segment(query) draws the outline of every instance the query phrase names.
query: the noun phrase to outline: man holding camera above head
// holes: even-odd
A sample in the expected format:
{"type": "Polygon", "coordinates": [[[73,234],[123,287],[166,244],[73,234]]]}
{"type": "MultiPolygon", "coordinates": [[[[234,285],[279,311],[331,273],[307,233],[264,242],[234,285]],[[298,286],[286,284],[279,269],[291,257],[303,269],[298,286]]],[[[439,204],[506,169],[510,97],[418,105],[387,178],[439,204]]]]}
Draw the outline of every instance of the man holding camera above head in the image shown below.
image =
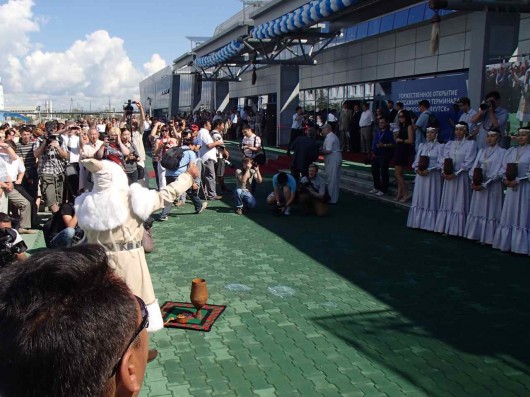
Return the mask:
{"type": "Polygon", "coordinates": [[[327,214],[328,208],[327,200],[330,196],[326,197],[326,183],[318,174],[318,166],[313,163],[308,167],[308,175],[301,178],[298,193],[298,201],[304,209],[305,213],[314,213],[318,216],[323,216],[327,214]]]}
{"type": "Polygon", "coordinates": [[[254,196],[255,184],[258,183],[262,183],[263,179],[259,170],[259,165],[253,163],[252,159],[249,157],[244,157],[242,161],[242,165],[241,169],[236,170],[236,189],[234,195],[236,203],[236,214],[241,215],[243,214],[243,209],[252,209],[256,207],[256,200],[254,196]]]}
{"type": "Polygon", "coordinates": [[[501,132],[501,147],[505,148],[509,147],[509,143],[504,142],[504,136],[509,115],[507,110],[500,106],[501,98],[499,92],[495,91],[492,91],[485,96],[485,100],[480,104],[478,113],[471,118],[471,123],[480,123],[480,127],[476,139],[477,149],[483,149],[487,147],[486,139],[488,131],[495,128],[501,132]]]}
{"type": "Polygon", "coordinates": [[[48,121],[45,126],[47,136],[36,141],[33,147],[33,153],[39,164],[38,170],[41,184],[41,191],[44,197],[46,205],[49,209],[54,204],[61,204],[63,200],[64,174],[66,163],[69,159],[69,155],[66,143],[58,134],[58,125],[56,121],[48,121]]]}

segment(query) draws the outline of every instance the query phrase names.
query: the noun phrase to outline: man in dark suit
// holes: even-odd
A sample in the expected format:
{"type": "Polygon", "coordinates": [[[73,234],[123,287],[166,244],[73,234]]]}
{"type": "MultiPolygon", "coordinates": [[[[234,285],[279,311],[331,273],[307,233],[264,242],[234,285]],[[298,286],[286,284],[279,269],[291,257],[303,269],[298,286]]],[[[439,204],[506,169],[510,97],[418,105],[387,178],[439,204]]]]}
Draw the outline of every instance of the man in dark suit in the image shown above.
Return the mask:
{"type": "Polygon", "coordinates": [[[354,103],[353,112],[351,119],[351,125],[350,132],[351,130],[350,145],[350,150],[355,153],[360,152],[360,124],[359,124],[362,112],[358,103],[354,103]]]}
{"type": "Polygon", "coordinates": [[[308,166],[318,159],[318,145],[315,139],[316,131],[314,128],[309,128],[305,130],[303,135],[296,138],[289,147],[289,151],[294,152],[291,168],[291,174],[298,182],[301,176],[308,176],[308,166]]]}
{"type": "Polygon", "coordinates": [[[394,102],[392,100],[388,100],[387,103],[388,114],[387,119],[392,123],[393,123],[395,118],[396,118],[398,111],[394,106],[394,102]]]}

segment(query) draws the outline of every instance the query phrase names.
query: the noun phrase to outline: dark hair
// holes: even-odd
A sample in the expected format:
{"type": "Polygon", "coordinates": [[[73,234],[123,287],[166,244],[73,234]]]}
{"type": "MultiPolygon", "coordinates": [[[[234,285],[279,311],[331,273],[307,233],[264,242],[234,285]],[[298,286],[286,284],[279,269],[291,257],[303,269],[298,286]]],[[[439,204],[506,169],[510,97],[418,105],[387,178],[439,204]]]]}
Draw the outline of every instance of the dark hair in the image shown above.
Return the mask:
{"type": "Polygon", "coordinates": [[[206,124],[208,123],[212,124],[210,122],[210,120],[202,120],[199,124],[199,125],[201,128],[205,128],[206,124]]]}
{"type": "Polygon", "coordinates": [[[403,102],[396,102],[396,106],[401,108],[402,110],[404,107],[404,106],[403,102]]]}
{"type": "Polygon", "coordinates": [[[485,95],[486,100],[488,98],[494,98],[496,100],[500,100],[501,98],[500,93],[497,91],[492,91],[485,95]]]}
{"type": "Polygon", "coordinates": [[[194,143],[194,138],[190,136],[185,136],[187,137],[183,138],[182,144],[186,146],[193,145],[194,143]]]}
{"type": "MultiPolygon", "coordinates": [[[[467,130],[465,131],[469,131],[469,126],[467,122],[463,121],[460,121],[455,124],[455,128],[458,127],[463,127],[467,130]]],[[[438,128],[437,126],[433,126],[434,128],[438,128]]]]}
{"type": "Polygon", "coordinates": [[[279,172],[277,175],[277,183],[281,185],[285,185],[287,183],[288,179],[288,177],[286,173],[284,172],[279,172]]]}
{"type": "Polygon", "coordinates": [[[467,97],[462,97],[457,100],[458,105],[459,104],[466,105],[470,105],[471,103],[469,98],[467,97]]]}
{"type": "Polygon", "coordinates": [[[405,110],[400,110],[398,113],[398,117],[401,113],[405,118],[405,120],[403,124],[403,125],[407,126],[412,125],[412,121],[411,116],[409,112],[405,110]]]}
{"type": "Polygon", "coordinates": [[[134,298],[123,280],[117,276],[109,266],[107,255],[102,247],[97,245],[85,245],[67,249],[49,250],[31,256],[23,266],[15,265],[4,268],[0,280],[0,369],[0,395],[5,397],[16,396],[100,396],[106,390],[113,368],[119,360],[137,325],[137,306],[134,298]]]}
{"type": "Polygon", "coordinates": [[[1,223],[12,222],[12,218],[7,214],[2,212],[0,212],[0,221],[1,223]]]}
{"type": "Polygon", "coordinates": [[[224,121],[221,119],[216,119],[213,123],[213,128],[216,129],[222,124],[224,124],[224,121]]]}
{"type": "Polygon", "coordinates": [[[387,103],[388,104],[394,105],[394,102],[392,100],[388,100],[387,103]]]}
{"type": "Polygon", "coordinates": [[[297,111],[302,109],[302,107],[298,106],[295,108],[296,113],[297,111]]]}
{"type": "Polygon", "coordinates": [[[419,100],[418,106],[423,106],[427,108],[428,110],[430,107],[430,102],[427,100],[421,100],[420,102],[419,100]]]}

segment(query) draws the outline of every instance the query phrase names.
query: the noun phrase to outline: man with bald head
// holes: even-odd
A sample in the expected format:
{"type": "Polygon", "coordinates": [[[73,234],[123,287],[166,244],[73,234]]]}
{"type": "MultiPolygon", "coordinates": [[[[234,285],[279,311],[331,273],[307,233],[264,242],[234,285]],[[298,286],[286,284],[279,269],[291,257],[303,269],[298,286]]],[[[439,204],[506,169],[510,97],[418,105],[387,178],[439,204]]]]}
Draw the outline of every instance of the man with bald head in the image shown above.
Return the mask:
{"type": "MultiPolygon", "coordinates": [[[[94,158],[95,154],[101,147],[104,143],[99,138],[100,134],[97,128],[94,126],[89,129],[88,134],[89,143],[83,143],[83,140],[80,140],[81,150],[81,159],[94,158]]],[[[80,166],[79,189],[81,190],[88,191],[92,190],[93,183],[90,172],[87,171],[81,163],[80,166]]]]}

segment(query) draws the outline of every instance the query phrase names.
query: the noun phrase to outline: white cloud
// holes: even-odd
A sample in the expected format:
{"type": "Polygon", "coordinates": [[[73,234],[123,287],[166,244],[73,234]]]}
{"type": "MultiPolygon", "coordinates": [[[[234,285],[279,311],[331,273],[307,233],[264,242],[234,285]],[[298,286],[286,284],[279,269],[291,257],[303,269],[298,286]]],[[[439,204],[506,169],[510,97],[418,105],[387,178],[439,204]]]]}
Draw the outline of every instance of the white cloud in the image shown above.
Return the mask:
{"type": "Polygon", "coordinates": [[[84,39],[75,41],[65,52],[46,52],[41,45],[31,43],[28,33],[39,30],[39,22],[46,21],[41,17],[34,16],[31,10],[34,4],[32,0],[10,0],[0,8],[0,51],[4,56],[0,58],[0,68],[6,93],[6,106],[21,105],[37,106],[47,100],[52,100],[56,109],[67,109],[70,105],[70,98],[82,102],[85,109],[90,105],[93,109],[108,107],[109,96],[115,106],[128,98],[138,98],[138,83],[146,76],[164,67],[166,63],[158,54],[154,54],[149,62],[143,64],[144,72],[137,70],[133,65],[124,48],[123,39],[116,37],[111,37],[107,31],[99,30],[87,35],[84,39]]]}
{"type": "Polygon", "coordinates": [[[150,61],[146,63],[143,64],[145,75],[148,76],[157,72],[167,66],[166,62],[158,53],[154,53],[156,54],[153,54],[150,61]]]}

